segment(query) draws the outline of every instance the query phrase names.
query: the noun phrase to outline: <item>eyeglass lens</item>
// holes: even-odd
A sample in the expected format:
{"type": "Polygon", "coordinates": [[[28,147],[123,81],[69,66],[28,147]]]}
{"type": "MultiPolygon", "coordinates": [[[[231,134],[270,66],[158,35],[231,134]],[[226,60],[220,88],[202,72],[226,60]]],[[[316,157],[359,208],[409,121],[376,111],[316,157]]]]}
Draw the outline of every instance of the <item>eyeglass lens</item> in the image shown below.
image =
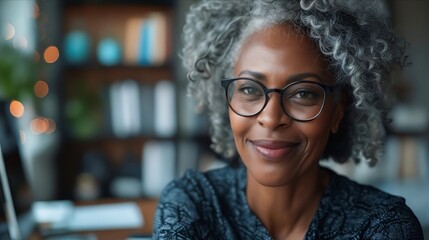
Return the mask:
{"type": "MultiPolygon", "coordinates": [[[[316,117],[321,111],[323,107],[325,99],[325,91],[321,86],[315,83],[307,82],[298,82],[289,85],[281,91],[281,104],[284,111],[292,118],[303,121],[310,120],[316,117]]],[[[230,106],[237,114],[245,116],[252,116],[258,114],[264,108],[268,101],[268,89],[264,88],[261,83],[248,79],[237,79],[230,83],[227,89],[227,95],[230,106]]]]}

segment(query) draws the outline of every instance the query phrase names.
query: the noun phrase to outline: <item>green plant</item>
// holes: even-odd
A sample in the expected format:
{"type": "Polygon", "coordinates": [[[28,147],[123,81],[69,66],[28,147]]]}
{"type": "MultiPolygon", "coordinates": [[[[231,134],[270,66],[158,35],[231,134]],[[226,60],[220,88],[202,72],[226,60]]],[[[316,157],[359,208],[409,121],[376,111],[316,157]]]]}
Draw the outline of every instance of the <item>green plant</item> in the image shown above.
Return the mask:
{"type": "Polygon", "coordinates": [[[13,99],[22,100],[27,98],[31,98],[34,96],[33,91],[33,87],[36,80],[36,64],[32,55],[31,54],[27,54],[20,50],[14,48],[8,44],[0,44],[0,98],[6,99],[8,100],[13,99]]]}

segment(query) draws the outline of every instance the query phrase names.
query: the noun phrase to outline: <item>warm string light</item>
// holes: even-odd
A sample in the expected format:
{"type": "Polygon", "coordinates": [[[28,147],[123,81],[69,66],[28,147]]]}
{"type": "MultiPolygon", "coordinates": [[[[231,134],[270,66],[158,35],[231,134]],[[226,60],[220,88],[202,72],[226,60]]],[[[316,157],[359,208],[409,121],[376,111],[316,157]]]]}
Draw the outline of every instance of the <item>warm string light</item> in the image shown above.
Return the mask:
{"type": "MultiPolygon", "coordinates": [[[[50,134],[56,131],[56,123],[53,119],[42,117],[35,117],[30,123],[30,131],[34,134],[50,134]]],[[[15,49],[28,49],[28,41],[26,37],[22,36],[16,36],[16,30],[14,25],[10,23],[5,23],[5,31],[2,37],[6,40],[12,41],[12,44],[15,49]]],[[[16,100],[12,100],[9,106],[9,110],[12,116],[16,118],[20,118],[25,114],[25,108],[21,101],[16,100]]],[[[54,63],[58,60],[59,56],[59,49],[55,46],[48,46],[44,52],[43,57],[46,63],[54,63]]],[[[49,86],[46,81],[40,80],[35,83],[34,88],[34,93],[36,97],[42,98],[46,96],[49,92],[49,86]]],[[[35,2],[34,6],[32,18],[36,19],[40,19],[40,9],[39,5],[35,2]]],[[[27,140],[27,136],[25,130],[20,130],[19,135],[21,144],[25,144],[27,140]]],[[[36,63],[40,62],[41,58],[39,51],[34,51],[34,62],[36,63]]]]}
{"type": "Polygon", "coordinates": [[[34,93],[37,97],[42,98],[46,96],[48,94],[49,90],[49,85],[44,81],[40,80],[39,82],[38,80],[34,86],[34,93]]]}
{"type": "Polygon", "coordinates": [[[10,112],[14,117],[19,118],[23,116],[24,112],[24,106],[21,102],[16,100],[12,100],[10,104],[10,112]]]}
{"type": "Polygon", "coordinates": [[[53,133],[56,129],[56,124],[54,120],[47,118],[41,117],[37,117],[33,119],[30,124],[30,129],[33,134],[48,134],[53,133]]]}
{"type": "MultiPolygon", "coordinates": [[[[39,116],[30,121],[30,129],[31,133],[36,134],[50,134],[56,131],[56,122],[52,119],[39,116]]],[[[49,45],[44,51],[34,51],[34,62],[38,63],[42,60],[49,64],[55,63],[59,57],[59,51],[57,47],[53,45],[49,45]]],[[[45,15],[41,15],[40,7],[36,2],[34,5],[32,18],[38,21],[40,25],[39,32],[39,39],[42,40],[46,39],[46,33],[45,24],[47,20],[45,15]]],[[[39,98],[43,98],[47,96],[49,92],[49,86],[47,82],[43,80],[38,80],[34,85],[33,91],[35,96],[39,98]]],[[[21,141],[23,144],[26,140],[25,132],[22,132],[21,137],[21,141]]]]}
{"type": "Polygon", "coordinates": [[[59,51],[57,47],[55,46],[50,46],[45,50],[44,55],[44,59],[46,63],[53,63],[57,61],[59,57],[59,51]]]}
{"type": "Polygon", "coordinates": [[[49,134],[53,133],[56,129],[56,122],[52,119],[49,118],[48,121],[48,128],[46,132],[44,133],[49,134]]]}

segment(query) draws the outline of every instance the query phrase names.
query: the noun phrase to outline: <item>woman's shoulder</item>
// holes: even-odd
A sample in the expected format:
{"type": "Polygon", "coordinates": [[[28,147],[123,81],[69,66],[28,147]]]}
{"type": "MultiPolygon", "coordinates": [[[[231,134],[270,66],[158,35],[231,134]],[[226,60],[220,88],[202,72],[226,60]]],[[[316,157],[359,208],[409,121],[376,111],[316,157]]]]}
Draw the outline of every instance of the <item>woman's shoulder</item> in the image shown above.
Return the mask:
{"type": "Polygon", "coordinates": [[[370,208],[381,205],[385,205],[388,206],[397,204],[400,205],[405,205],[405,199],[402,197],[393,195],[385,192],[373,186],[359,183],[344,176],[331,171],[331,178],[327,193],[335,194],[338,199],[346,200],[345,204],[346,203],[356,206],[356,204],[361,204],[366,206],[370,208]]]}
{"type": "Polygon", "coordinates": [[[404,198],[387,193],[372,186],[358,183],[345,177],[332,172],[330,184],[323,197],[321,206],[322,210],[323,222],[329,221],[332,226],[324,226],[330,229],[328,232],[335,233],[335,229],[343,234],[357,234],[361,237],[366,237],[383,236],[383,239],[389,239],[389,235],[397,239],[419,239],[422,233],[421,227],[419,222],[412,210],[407,206],[404,198]]]}
{"type": "Polygon", "coordinates": [[[221,235],[229,236],[233,233],[226,223],[225,216],[219,214],[225,206],[223,205],[230,202],[224,201],[227,195],[234,191],[228,184],[234,184],[237,180],[237,175],[241,170],[230,167],[225,167],[207,172],[202,172],[195,170],[189,170],[180,178],[169,183],[164,189],[160,197],[154,220],[154,235],[156,238],[175,239],[179,236],[185,236],[192,239],[212,239],[211,234],[216,233],[221,235]]]}

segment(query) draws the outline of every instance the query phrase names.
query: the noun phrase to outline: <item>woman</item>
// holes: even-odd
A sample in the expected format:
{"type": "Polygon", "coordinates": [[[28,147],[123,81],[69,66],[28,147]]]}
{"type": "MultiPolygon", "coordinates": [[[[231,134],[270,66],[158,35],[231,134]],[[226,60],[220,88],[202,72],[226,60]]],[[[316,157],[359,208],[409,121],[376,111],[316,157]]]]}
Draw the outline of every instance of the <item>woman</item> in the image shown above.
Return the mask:
{"type": "Polygon", "coordinates": [[[321,159],[331,158],[338,162],[363,159],[371,166],[381,157],[384,115],[391,70],[403,64],[403,47],[387,23],[382,4],[378,1],[310,0],[207,0],[191,7],[184,30],[185,44],[182,55],[185,66],[189,70],[190,91],[208,111],[212,126],[213,149],[227,158],[238,158],[240,162],[237,167],[231,166],[204,173],[189,171],[180,179],[169,184],[161,196],[154,223],[154,237],[162,239],[385,239],[423,239],[421,227],[412,211],[407,207],[403,198],[393,196],[371,187],[358,184],[318,165],[321,159]]]}

